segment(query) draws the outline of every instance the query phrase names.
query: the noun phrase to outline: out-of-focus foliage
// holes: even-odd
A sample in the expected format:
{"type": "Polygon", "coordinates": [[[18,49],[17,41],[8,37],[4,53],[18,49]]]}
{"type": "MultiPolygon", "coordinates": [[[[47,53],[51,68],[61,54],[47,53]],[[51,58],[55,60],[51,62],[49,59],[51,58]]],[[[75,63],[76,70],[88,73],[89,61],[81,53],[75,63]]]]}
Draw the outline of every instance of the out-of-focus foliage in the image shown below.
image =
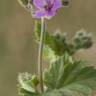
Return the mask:
{"type": "MultiPolygon", "coordinates": [[[[96,78],[96,71],[93,67],[89,67],[88,65],[81,61],[74,61],[69,62],[69,60],[66,62],[65,60],[64,62],[64,57],[61,58],[55,62],[51,64],[51,67],[45,71],[44,77],[45,83],[44,81],[45,85],[49,88],[47,89],[50,90],[57,89],[58,94],[61,94],[59,95],[55,95],[58,96],[80,96],[78,95],[83,96],[92,96],[92,93],[95,88],[96,90],[96,82],[95,84],[96,78]]],[[[50,96],[53,96],[50,94],[49,92],[50,96]]],[[[68,59],[71,58],[69,57],[68,57],[68,59]]]]}
{"type": "MultiPolygon", "coordinates": [[[[46,57],[45,59],[49,60],[50,67],[44,70],[43,81],[44,79],[44,93],[41,93],[38,88],[38,85],[39,81],[35,75],[35,78],[36,79],[32,79],[34,76],[25,75],[21,75],[19,81],[20,84],[18,85],[21,85],[19,89],[21,91],[19,91],[21,96],[80,96],[92,96],[93,89],[94,90],[96,90],[96,69],[93,67],[88,65],[86,62],[74,60],[72,56],[78,51],[82,49],[84,50],[91,47],[93,42],[92,43],[91,35],[88,33],[84,31],[84,33],[81,29],[81,31],[76,33],[76,35],[71,39],[73,40],[69,41],[65,38],[67,37],[61,33],[50,34],[46,31],[45,37],[44,52],[44,57],[46,57]],[[31,78],[27,79],[24,81],[24,78],[28,76],[31,78]],[[21,82],[23,79],[23,83],[21,82]],[[34,84],[35,86],[35,87],[33,86],[34,84]],[[30,82],[31,80],[31,84],[30,82]]],[[[37,22],[35,28],[35,32],[36,40],[39,44],[40,36],[41,24],[37,22]]]]}
{"type": "MultiPolygon", "coordinates": [[[[47,31],[45,35],[46,35],[45,38],[45,49],[46,51],[51,49],[54,54],[58,56],[62,56],[63,54],[67,52],[69,55],[72,55],[76,52],[82,49],[85,50],[83,49],[87,49],[91,47],[93,43],[91,36],[91,34],[86,32],[84,31],[86,30],[81,30],[79,31],[78,31],[74,37],[73,36],[72,40],[68,41],[66,36],[63,32],[63,34],[60,32],[58,32],[52,35],[53,34],[49,34],[47,31]]],[[[40,34],[41,26],[39,22],[36,22],[35,32],[37,33],[35,33],[36,39],[38,42],[40,38],[40,34]]],[[[47,54],[50,58],[50,52],[46,52],[44,51],[45,53],[49,53],[49,55],[47,54]]]]}
{"type": "MultiPolygon", "coordinates": [[[[44,72],[44,80],[45,92],[42,94],[40,94],[39,90],[33,91],[33,88],[30,92],[30,86],[28,90],[27,87],[28,86],[20,87],[19,92],[20,92],[20,96],[80,96],[78,95],[83,96],[92,96],[92,91],[96,89],[96,69],[93,68],[95,67],[89,66],[84,62],[80,61],[75,61],[71,58],[73,57],[68,56],[68,54],[65,54],[65,55],[61,57],[57,60],[55,62],[51,63],[49,69],[46,69],[44,72]],[[67,59],[66,57],[67,55],[67,59]]],[[[27,80],[27,84],[28,84],[32,85],[30,83],[31,79],[29,80],[27,80]]],[[[26,86],[26,82],[23,82],[25,84],[26,86]]],[[[19,82],[22,86],[21,82],[19,82]]],[[[33,85],[32,87],[34,88],[33,85]]],[[[25,76],[24,77],[25,79],[25,76]]]]}

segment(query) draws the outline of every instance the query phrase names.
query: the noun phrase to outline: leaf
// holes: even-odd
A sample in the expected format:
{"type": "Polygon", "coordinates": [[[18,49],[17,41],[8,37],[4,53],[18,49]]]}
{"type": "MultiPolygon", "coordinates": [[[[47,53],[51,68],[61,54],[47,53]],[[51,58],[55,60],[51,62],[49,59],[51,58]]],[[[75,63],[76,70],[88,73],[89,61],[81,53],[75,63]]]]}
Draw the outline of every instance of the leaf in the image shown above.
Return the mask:
{"type": "Polygon", "coordinates": [[[49,46],[45,46],[43,52],[43,56],[46,61],[50,63],[51,62],[55,62],[58,57],[55,53],[49,46]]]}
{"type": "Polygon", "coordinates": [[[92,96],[92,90],[89,88],[83,85],[75,84],[72,85],[68,87],[70,88],[66,87],[67,88],[63,87],[65,88],[56,89],[49,91],[44,94],[44,96],[92,96]]]}
{"type": "Polygon", "coordinates": [[[73,61],[72,61],[72,58],[67,53],[63,56],[62,57],[58,58],[58,60],[55,61],[55,62],[52,62],[52,64],[50,64],[50,68],[48,70],[45,70],[45,72],[44,72],[44,81],[48,88],[52,88],[53,89],[53,88],[57,88],[58,87],[59,81],[61,79],[64,73],[65,68],[67,65],[66,65],[67,63],[72,63],[73,61]],[[68,57],[67,56],[68,56],[68,57]],[[66,57],[67,57],[67,58],[66,57]]]}
{"type": "Polygon", "coordinates": [[[19,87],[18,92],[19,90],[19,95],[22,96],[41,96],[37,93],[30,92],[24,89],[19,87]]]}
{"type": "MultiPolygon", "coordinates": [[[[76,84],[71,84],[71,85],[66,87],[66,88],[61,89],[63,92],[65,90],[66,91],[65,94],[67,91],[68,90],[73,93],[70,94],[74,94],[74,96],[92,96],[92,91],[93,91],[90,87],[83,85],[76,83],[78,84],[74,83],[76,84]],[[76,95],[75,94],[76,92],[76,95]]],[[[70,95],[69,94],[69,96],[70,96],[70,95]]]]}
{"type": "MultiPolygon", "coordinates": [[[[44,59],[48,60],[49,61],[54,61],[56,59],[56,55],[54,51],[53,49],[52,51],[52,46],[54,46],[54,42],[52,37],[46,30],[45,35],[45,42],[44,40],[45,44],[44,42],[44,48],[43,53],[44,59]]],[[[39,21],[36,21],[35,24],[35,35],[37,43],[39,43],[40,39],[41,27],[41,25],[39,21]]]]}
{"type": "Polygon", "coordinates": [[[19,3],[23,6],[29,5],[28,4],[29,0],[18,0],[19,3]]]}
{"type": "Polygon", "coordinates": [[[33,1],[31,0],[18,0],[18,1],[23,8],[30,13],[31,13],[32,17],[34,15],[35,9],[33,3],[33,1]]]}
{"type": "MultiPolygon", "coordinates": [[[[28,73],[21,73],[21,74],[20,73],[18,77],[19,86],[18,86],[19,88],[18,89],[19,89],[19,94],[21,94],[21,96],[35,96],[35,94],[37,94],[37,89],[36,89],[36,86],[38,85],[39,82],[38,79],[36,75],[32,75],[28,73]],[[34,95],[32,95],[33,93],[34,95]]],[[[36,96],[37,96],[37,95],[36,96]]]]}
{"type": "MultiPolygon", "coordinates": [[[[47,70],[45,71],[44,76],[44,82],[48,89],[48,90],[52,90],[53,89],[52,95],[54,93],[54,95],[53,96],[55,96],[54,90],[57,89],[57,91],[63,93],[57,96],[92,96],[92,93],[95,89],[96,91],[96,69],[92,66],[88,66],[90,65],[85,64],[85,62],[77,61],[72,62],[71,60],[70,62],[65,60],[64,61],[64,56],[63,58],[59,58],[56,62],[51,64],[51,67],[47,70]]],[[[51,95],[44,95],[47,96],[51,96],[51,95]]],[[[48,93],[46,94],[50,94],[52,93],[48,93]]],[[[70,58],[69,56],[68,58],[70,58]]]]}
{"type": "MultiPolygon", "coordinates": [[[[35,33],[36,41],[39,42],[40,40],[41,28],[41,23],[38,21],[36,21],[35,24],[35,33]]],[[[47,44],[47,45],[51,43],[52,41],[52,37],[51,36],[47,31],[46,29],[45,36],[45,44],[47,44]]]]}
{"type": "Polygon", "coordinates": [[[57,89],[50,91],[43,94],[42,96],[65,96],[60,94],[62,93],[59,92],[59,90],[55,90],[57,89]]]}

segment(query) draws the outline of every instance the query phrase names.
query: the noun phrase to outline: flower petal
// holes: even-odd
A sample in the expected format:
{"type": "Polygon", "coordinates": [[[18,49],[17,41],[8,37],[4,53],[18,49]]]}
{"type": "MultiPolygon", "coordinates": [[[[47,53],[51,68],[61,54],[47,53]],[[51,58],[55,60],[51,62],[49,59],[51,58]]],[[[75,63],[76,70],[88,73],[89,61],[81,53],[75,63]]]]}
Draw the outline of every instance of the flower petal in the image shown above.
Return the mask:
{"type": "Polygon", "coordinates": [[[54,0],[45,0],[47,3],[52,4],[54,3],[54,0]]]}
{"type": "Polygon", "coordinates": [[[45,10],[37,10],[35,13],[35,17],[38,18],[45,17],[47,13],[46,12],[45,10]]]}
{"type": "Polygon", "coordinates": [[[54,4],[52,8],[52,10],[57,10],[57,9],[62,7],[62,3],[61,0],[54,0],[54,3],[52,4],[54,4]]]}
{"type": "Polygon", "coordinates": [[[51,11],[53,10],[49,11],[48,11],[46,15],[46,18],[50,18],[49,19],[54,16],[56,15],[56,11],[51,11]]]}
{"type": "Polygon", "coordinates": [[[43,8],[45,4],[43,1],[44,0],[33,0],[33,3],[35,6],[36,7],[39,9],[43,8]]]}

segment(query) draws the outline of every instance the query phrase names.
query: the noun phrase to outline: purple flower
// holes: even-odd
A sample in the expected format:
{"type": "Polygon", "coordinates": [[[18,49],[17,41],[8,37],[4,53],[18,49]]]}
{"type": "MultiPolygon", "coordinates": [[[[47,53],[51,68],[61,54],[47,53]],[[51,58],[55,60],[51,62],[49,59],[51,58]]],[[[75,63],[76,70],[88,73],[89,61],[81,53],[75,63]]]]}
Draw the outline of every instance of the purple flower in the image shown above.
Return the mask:
{"type": "Polygon", "coordinates": [[[61,0],[33,0],[33,3],[36,8],[35,15],[36,18],[42,18],[40,17],[50,18],[54,16],[55,16],[57,9],[62,7],[62,5],[61,0]]]}

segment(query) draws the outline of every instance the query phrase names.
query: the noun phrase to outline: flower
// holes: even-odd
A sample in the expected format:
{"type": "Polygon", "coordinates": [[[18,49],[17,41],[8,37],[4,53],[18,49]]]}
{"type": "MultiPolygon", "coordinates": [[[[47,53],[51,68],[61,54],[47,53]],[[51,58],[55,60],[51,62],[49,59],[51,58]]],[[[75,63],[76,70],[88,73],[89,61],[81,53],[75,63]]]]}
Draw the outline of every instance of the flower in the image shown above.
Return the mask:
{"type": "Polygon", "coordinates": [[[54,16],[55,16],[57,9],[61,8],[62,6],[61,0],[33,0],[33,3],[36,8],[35,15],[36,18],[40,18],[45,17],[46,18],[50,18],[54,16]]]}

